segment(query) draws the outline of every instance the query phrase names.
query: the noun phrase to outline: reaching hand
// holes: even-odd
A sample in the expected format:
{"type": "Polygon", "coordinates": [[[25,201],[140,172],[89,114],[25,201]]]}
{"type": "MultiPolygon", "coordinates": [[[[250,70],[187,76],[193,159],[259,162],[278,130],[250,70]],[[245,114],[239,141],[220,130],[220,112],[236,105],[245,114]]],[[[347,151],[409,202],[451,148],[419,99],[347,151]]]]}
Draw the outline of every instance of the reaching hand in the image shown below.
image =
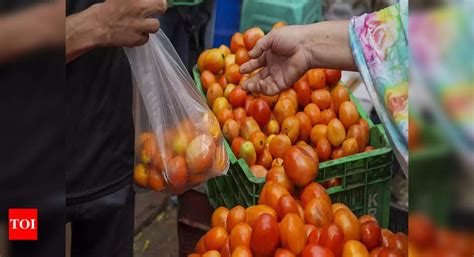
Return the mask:
{"type": "Polygon", "coordinates": [[[312,67],[312,54],[308,46],[306,37],[309,36],[308,26],[287,26],[273,30],[259,41],[249,53],[251,60],[241,66],[240,73],[250,73],[259,68],[264,68],[254,76],[244,82],[243,89],[247,90],[253,93],[262,93],[266,95],[274,95],[285,89],[290,87],[308,70],[312,67]]]}

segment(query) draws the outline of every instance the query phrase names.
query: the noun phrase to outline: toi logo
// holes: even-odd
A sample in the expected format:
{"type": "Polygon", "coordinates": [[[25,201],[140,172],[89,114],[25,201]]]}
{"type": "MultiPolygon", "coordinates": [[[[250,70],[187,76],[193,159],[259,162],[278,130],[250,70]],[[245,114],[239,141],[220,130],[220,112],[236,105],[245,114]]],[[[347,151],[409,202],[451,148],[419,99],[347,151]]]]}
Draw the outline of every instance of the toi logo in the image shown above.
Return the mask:
{"type": "Polygon", "coordinates": [[[38,226],[37,213],[37,209],[35,208],[23,209],[9,209],[9,240],[37,240],[37,230],[38,226]]]}

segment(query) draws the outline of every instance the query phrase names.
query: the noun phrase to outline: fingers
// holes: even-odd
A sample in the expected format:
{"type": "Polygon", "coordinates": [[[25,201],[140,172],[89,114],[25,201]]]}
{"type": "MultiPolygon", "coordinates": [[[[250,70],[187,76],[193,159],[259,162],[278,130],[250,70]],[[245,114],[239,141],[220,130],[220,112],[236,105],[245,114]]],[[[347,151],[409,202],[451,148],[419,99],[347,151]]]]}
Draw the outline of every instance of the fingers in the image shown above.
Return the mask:
{"type": "Polygon", "coordinates": [[[242,89],[249,91],[253,93],[260,93],[260,88],[259,81],[264,79],[269,74],[268,69],[265,68],[253,76],[243,82],[242,89]]]}
{"type": "Polygon", "coordinates": [[[244,74],[247,74],[252,72],[257,69],[266,65],[266,61],[265,54],[261,54],[257,59],[252,59],[248,61],[240,66],[240,72],[244,74]]]}
{"type": "Polygon", "coordinates": [[[266,51],[270,49],[271,49],[272,44],[273,40],[273,35],[271,32],[265,36],[259,40],[258,39],[257,43],[252,50],[248,52],[249,55],[251,59],[254,59],[260,56],[266,51]]]}
{"type": "Polygon", "coordinates": [[[276,83],[274,82],[273,77],[269,76],[267,76],[264,80],[260,80],[259,83],[260,88],[260,92],[264,94],[264,95],[273,96],[279,93],[280,91],[280,90],[276,83]]]}
{"type": "Polygon", "coordinates": [[[159,29],[160,27],[160,23],[158,19],[154,18],[147,18],[143,21],[141,31],[148,34],[152,34],[156,33],[159,29]]]}
{"type": "Polygon", "coordinates": [[[167,10],[167,1],[165,0],[142,0],[144,1],[145,9],[143,12],[143,16],[146,17],[152,17],[157,15],[162,14],[167,10]]]}

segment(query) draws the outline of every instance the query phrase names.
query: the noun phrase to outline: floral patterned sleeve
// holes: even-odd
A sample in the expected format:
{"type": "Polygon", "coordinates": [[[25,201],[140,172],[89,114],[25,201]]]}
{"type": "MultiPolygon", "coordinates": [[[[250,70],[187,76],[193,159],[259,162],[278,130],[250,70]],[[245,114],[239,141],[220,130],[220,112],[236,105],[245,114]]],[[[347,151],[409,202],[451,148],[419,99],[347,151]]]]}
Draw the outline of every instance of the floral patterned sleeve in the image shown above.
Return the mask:
{"type": "Polygon", "coordinates": [[[409,58],[407,26],[407,1],[403,1],[377,12],[352,18],[349,29],[350,42],[356,64],[363,79],[376,110],[386,130],[399,155],[408,163],[408,153],[407,149],[408,135],[408,76],[409,58]]]}

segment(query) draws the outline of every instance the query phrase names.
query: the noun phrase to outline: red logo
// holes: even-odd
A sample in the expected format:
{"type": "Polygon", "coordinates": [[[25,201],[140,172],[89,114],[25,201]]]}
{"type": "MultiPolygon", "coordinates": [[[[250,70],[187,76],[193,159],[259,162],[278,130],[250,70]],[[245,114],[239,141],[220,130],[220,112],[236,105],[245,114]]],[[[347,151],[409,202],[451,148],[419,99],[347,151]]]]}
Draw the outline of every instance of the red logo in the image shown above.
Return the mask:
{"type": "Polygon", "coordinates": [[[37,208],[25,208],[23,209],[9,209],[9,240],[37,240],[37,230],[38,226],[37,213],[37,208]]]}

